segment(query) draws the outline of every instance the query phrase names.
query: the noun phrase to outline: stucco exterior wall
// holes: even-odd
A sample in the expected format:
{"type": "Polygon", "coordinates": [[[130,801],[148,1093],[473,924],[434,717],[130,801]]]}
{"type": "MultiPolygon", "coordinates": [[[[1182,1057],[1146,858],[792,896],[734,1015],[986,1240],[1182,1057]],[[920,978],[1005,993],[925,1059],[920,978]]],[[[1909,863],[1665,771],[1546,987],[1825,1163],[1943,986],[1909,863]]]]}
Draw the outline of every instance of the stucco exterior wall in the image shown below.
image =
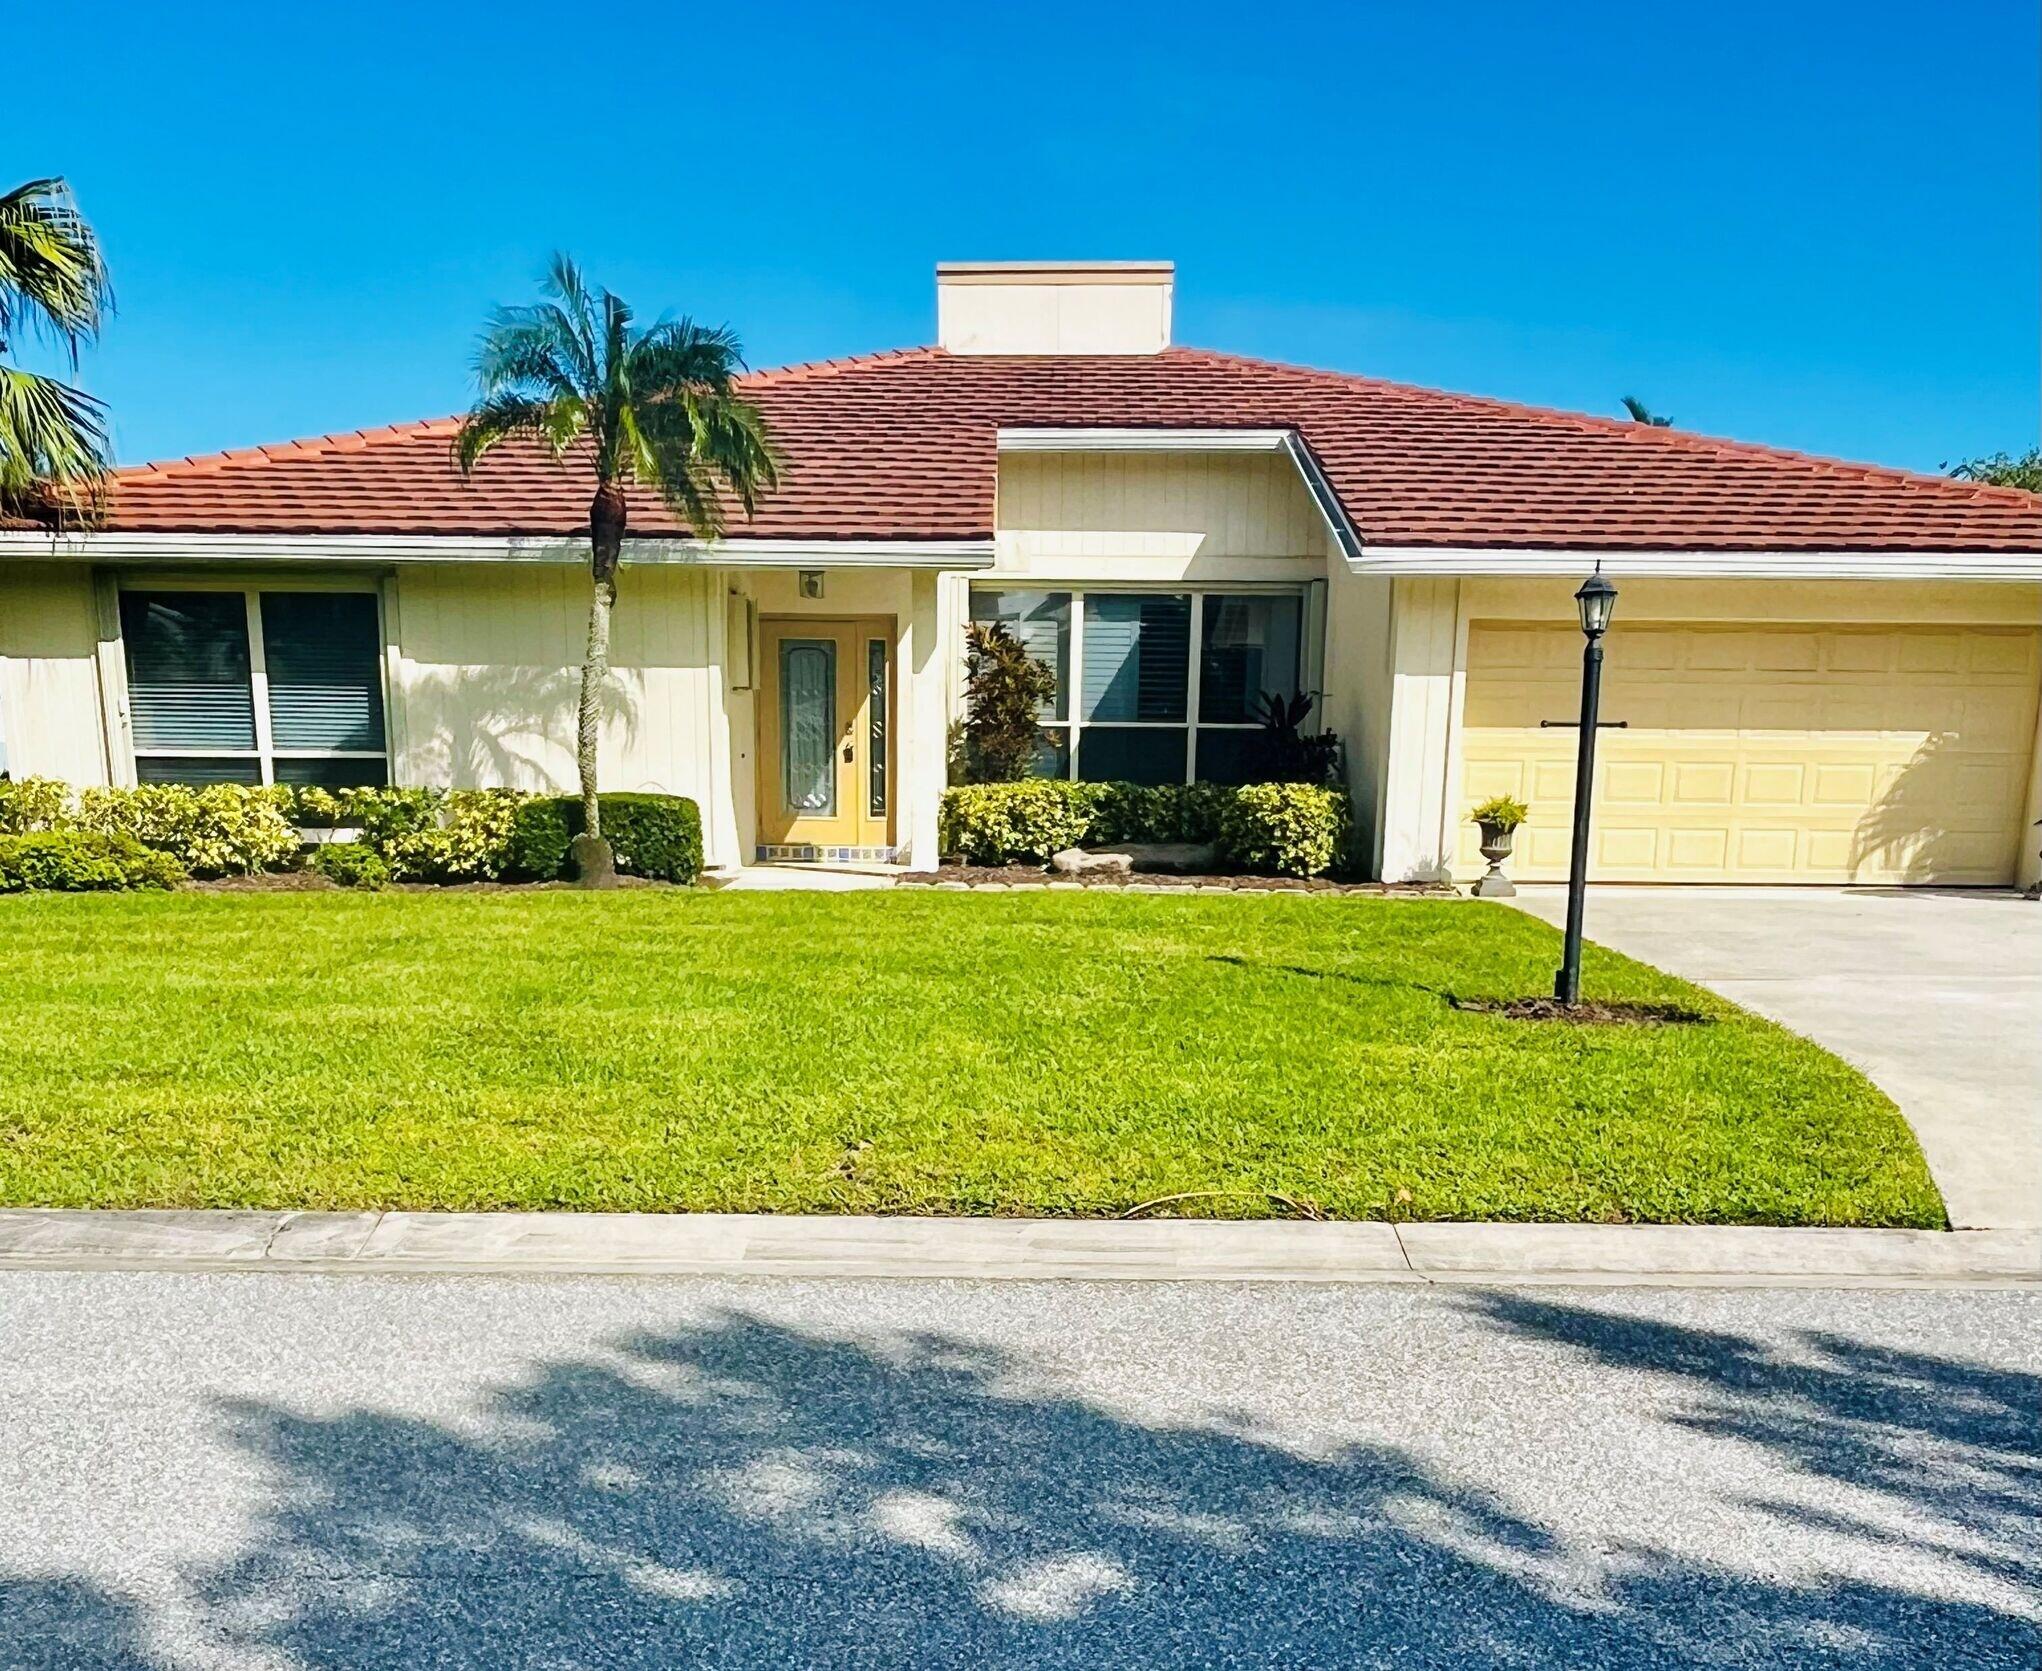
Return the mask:
{"type": "Polygon", "coordinates": [[[47,775],[83,787],[110,781],[98,669],[98,633],[93,572],[81,564],[8,563],[0,566],[0,742],[4,742],[6,769],[16,778],[47,775]]]}

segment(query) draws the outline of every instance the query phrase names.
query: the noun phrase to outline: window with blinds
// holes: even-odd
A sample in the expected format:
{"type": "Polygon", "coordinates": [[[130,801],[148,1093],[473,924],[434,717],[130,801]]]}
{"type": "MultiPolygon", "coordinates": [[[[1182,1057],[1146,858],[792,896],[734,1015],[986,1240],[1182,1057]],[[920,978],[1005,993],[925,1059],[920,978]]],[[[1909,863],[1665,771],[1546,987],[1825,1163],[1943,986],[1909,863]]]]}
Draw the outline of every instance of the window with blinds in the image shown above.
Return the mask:
{"type": "Polygon", "coordinates": [[[979,588],[971,592],[972,619],[1006,623],[1033,656],[1057,673],[1057,695],[1043,712],[1045,746],[1038,768],[1040,775],[1154,784],[1248,780],[1261,761],[1260,699],[1265,693],[1287,699],[1297,693],[1302,667],[1303,596],[1296,591],[1048,592],[979,588]]]}
{"type": "Polygon", "coordinates": [[[377,603],[373,592],[240,590],[158,591],[139,589],[122,592],[120,607],[137,781],[281,783],[334,787],[387,782],[387,749],[377,603]]]}

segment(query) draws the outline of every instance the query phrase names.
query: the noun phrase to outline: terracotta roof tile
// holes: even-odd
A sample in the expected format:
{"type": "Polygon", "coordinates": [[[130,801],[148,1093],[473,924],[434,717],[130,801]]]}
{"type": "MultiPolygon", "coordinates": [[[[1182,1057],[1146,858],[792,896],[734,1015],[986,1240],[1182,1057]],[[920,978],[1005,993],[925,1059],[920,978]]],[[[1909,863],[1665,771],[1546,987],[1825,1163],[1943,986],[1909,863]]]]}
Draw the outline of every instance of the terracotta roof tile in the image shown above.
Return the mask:
{"type": "MultiPolygon", "coordinates": [[[[987,537],[992,529],[998,429],[1003,426],[1292,427],[1307,441],[1365,544],[1580,548],[2042,550],[2042,499],[2025,493],[1343,374],[1182,348],[1147,357],[963,357],[924,347],[752,373],[744,386],[765,412],[785,464],[782,484],[750,523],[732,518],[732,537],[922,539],[987,537]]],[[[124,531],[571,535],[583,529],[590,485],[535,446],[503,446],[465,483],[449,461],[458,418],[443,418],[126,469],[117,476],[110,526],[124,531]]],[[[677,531],[663,506],[638,494],[630,526],[637,535],[677,531]]]]}

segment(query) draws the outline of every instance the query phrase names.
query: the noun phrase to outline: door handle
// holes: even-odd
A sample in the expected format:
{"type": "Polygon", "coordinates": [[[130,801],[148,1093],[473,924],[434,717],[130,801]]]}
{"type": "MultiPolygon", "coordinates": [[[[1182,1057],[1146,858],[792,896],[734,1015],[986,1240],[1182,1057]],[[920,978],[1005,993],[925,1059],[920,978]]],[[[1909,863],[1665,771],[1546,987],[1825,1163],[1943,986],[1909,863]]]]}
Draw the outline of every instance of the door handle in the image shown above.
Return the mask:
{"type": "Polygon", "coordinates": [[[847,764],[854,763],[854,745],[848,742],[843,745],[842,758],[843,762],[847,764]]]}

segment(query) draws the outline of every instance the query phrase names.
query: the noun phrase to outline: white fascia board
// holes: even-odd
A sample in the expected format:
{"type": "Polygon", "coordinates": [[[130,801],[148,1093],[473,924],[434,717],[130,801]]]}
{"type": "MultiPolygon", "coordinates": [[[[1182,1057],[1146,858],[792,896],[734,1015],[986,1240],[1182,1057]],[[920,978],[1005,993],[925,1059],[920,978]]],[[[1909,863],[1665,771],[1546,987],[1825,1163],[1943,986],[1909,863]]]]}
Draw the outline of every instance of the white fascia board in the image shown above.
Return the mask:
{"type": "MultiPolygon", "coordinates": [[[[554,536],[283,535],[189,533],[49,532],[0,530],[0,558],[105,562],[238,563],[500,563],[581,564],[589,560],[587,539],[554,536]]],[[[623,555],[629,564],[670,564],[718,567],[982,569],[994,565],[992,540],[797,540],[737,538],[706,542],[685,539],[626,536],[623,555]]]]}
{"type": "Polygon", "coordinates": [[[1267,453],[1284,451],[1292,432],[1285,429],[1099,427],[1051,426],[1043,427],[1001,427],[996,441],[1000,452],[1194,452],[1267,453]]]}
{"type": "Polygon", "coordinates": [[[1363,554],[1360,538],[1306,443],[1295,429],[1054,427],[1005,427],[998,431],[998,450],[1003,453],[1069,453],[1073,452],[1279,454],[1289,457],[1343,556],[1352,564],[1363,554]]]}
{"type": "Polygon", "coordinates": [[[1874,580],[2042,580],[2042,552],[1837,550],[1807,551],[1620,550],[1478,547],[1396,547],[1377,544],[1347,558],[1350,572],[1360,575],[1419,576],[1581,576],[1599,567],[1606,575],[1643,577],[1874,580]]]}

